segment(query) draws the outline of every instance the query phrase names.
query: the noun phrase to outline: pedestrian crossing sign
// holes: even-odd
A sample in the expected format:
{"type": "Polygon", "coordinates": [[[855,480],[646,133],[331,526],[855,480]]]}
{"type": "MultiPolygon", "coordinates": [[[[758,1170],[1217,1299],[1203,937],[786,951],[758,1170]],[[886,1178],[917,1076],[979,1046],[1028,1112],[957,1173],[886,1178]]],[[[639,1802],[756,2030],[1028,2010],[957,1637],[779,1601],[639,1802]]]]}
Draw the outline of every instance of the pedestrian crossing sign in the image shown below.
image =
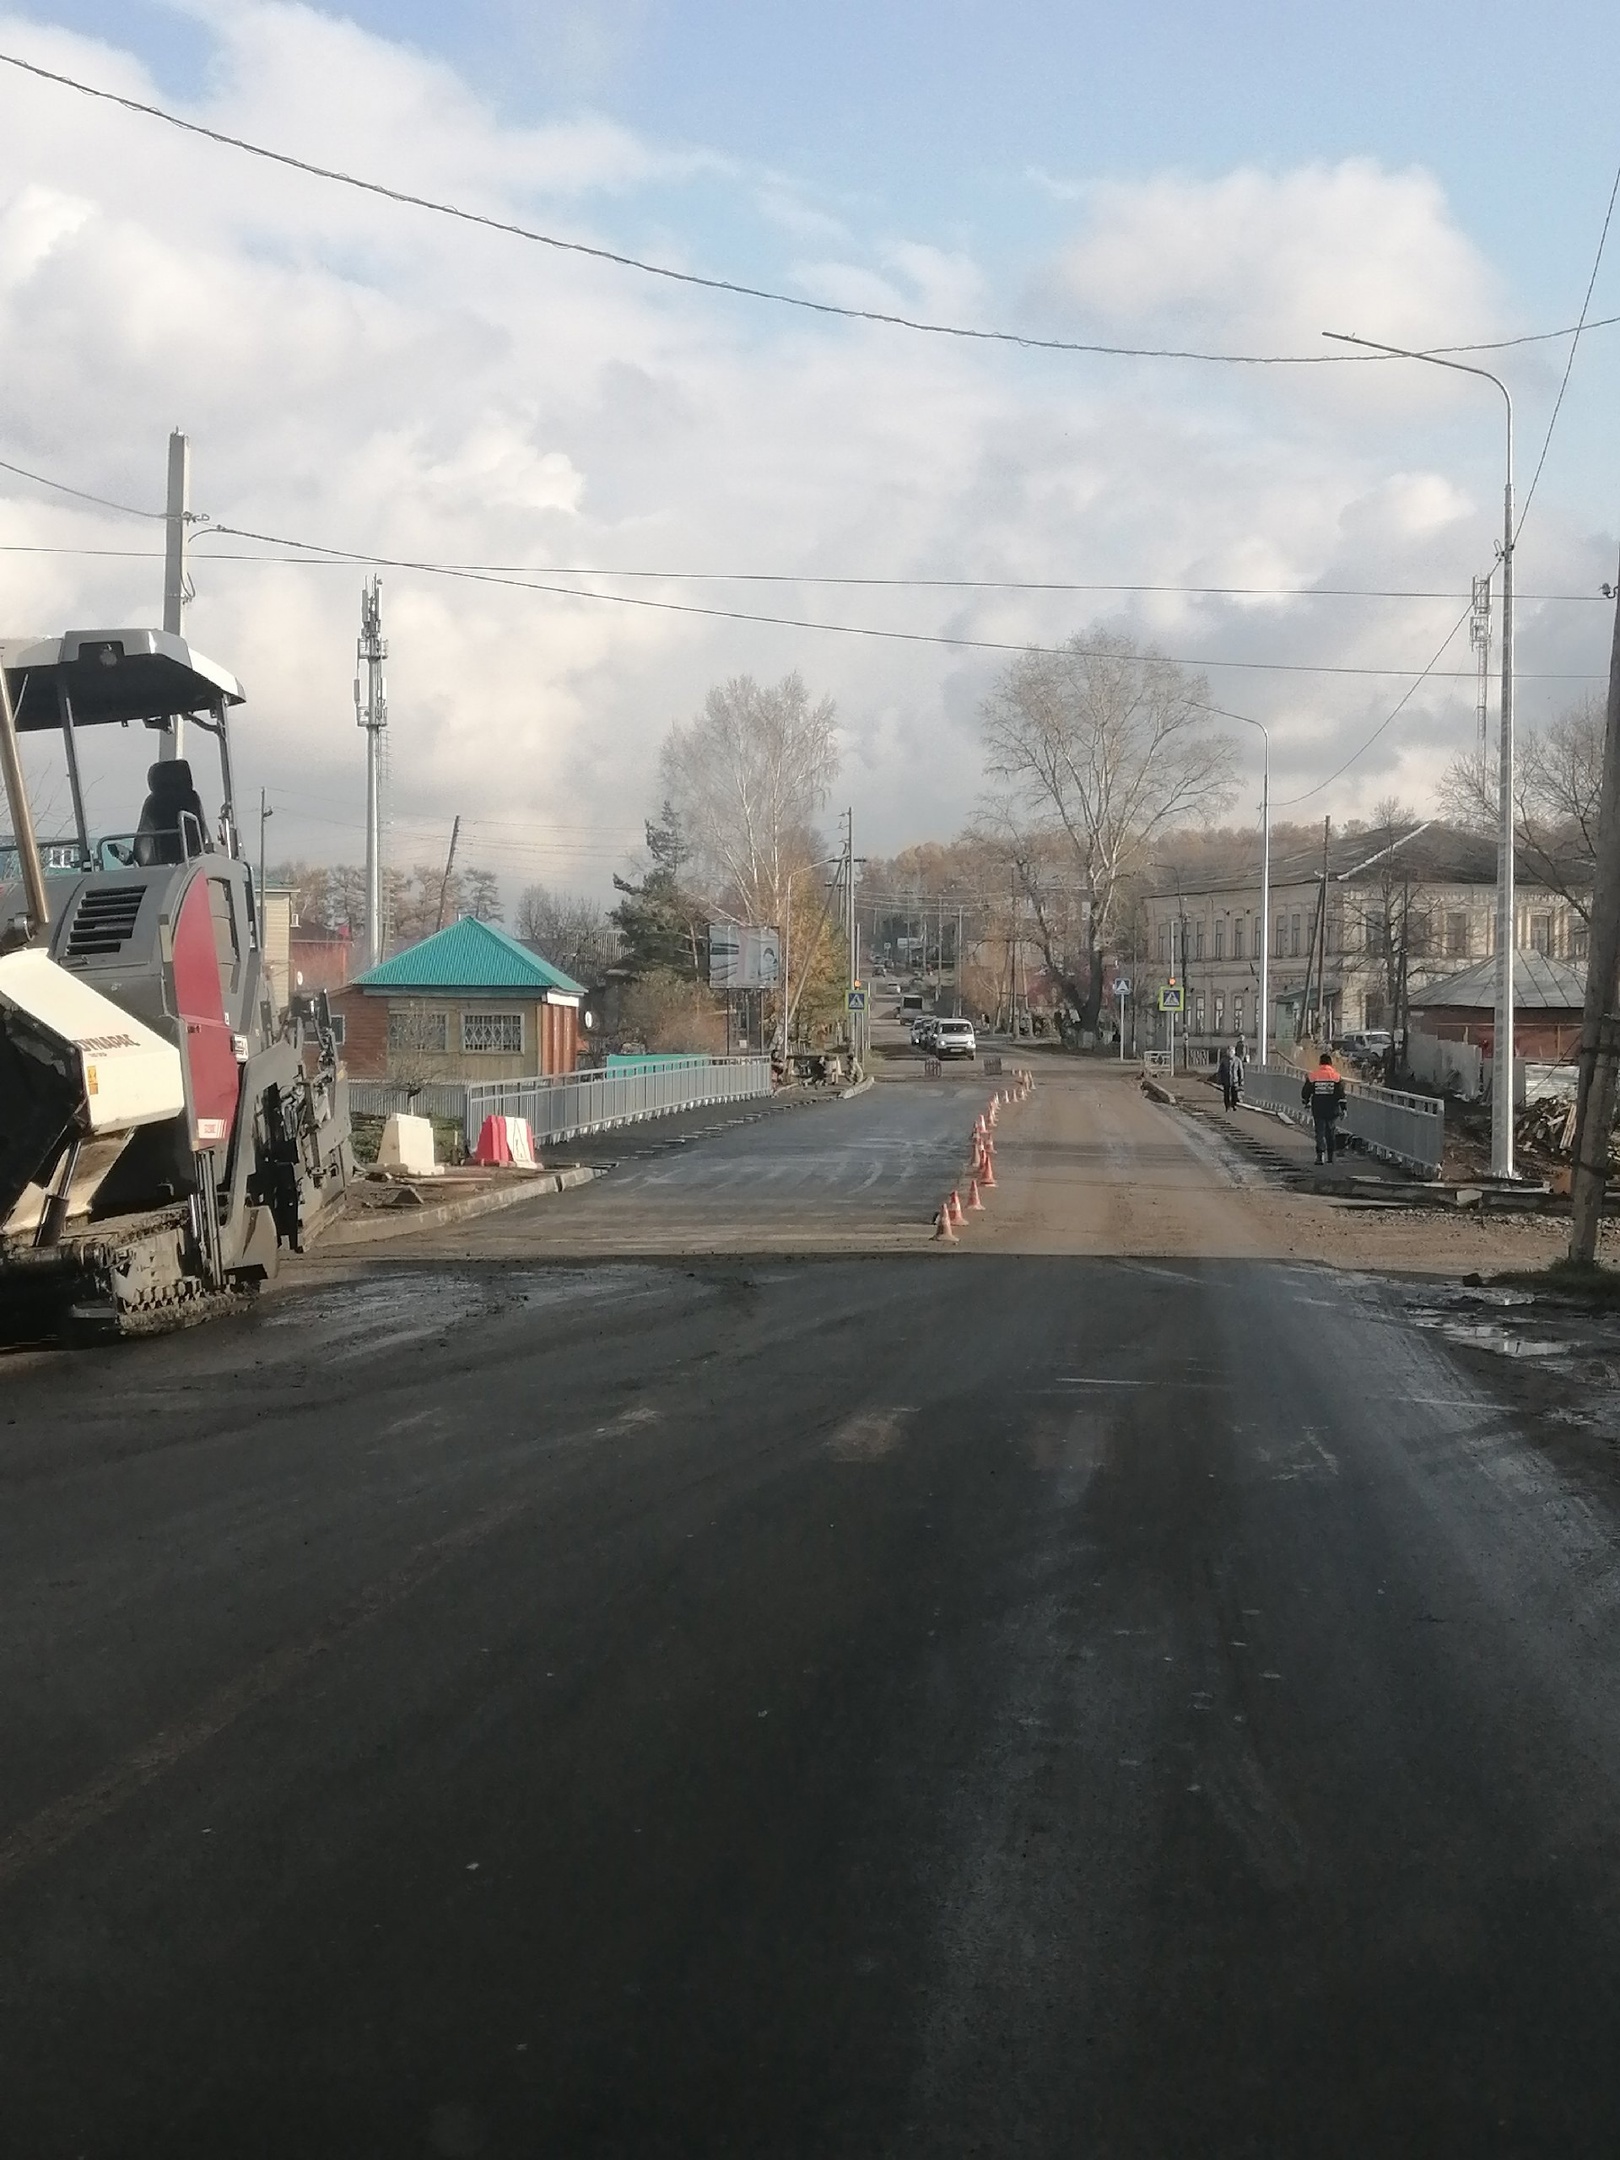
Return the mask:
{"type": "Polygon", "coordinates": [[[847,1009],[852,1013],[860,1013],[865,1011],[867,1006],[867,993],[864,987],[849,988],[846,994],[847,1009]]]}
{"type": "Polygon", "coordinates": [[[1179,1014],[1184,1010],[1184,987],[1174,983],[1161,986],[1159,993],[1158,1003],[1160,1012],[1179,1014]]]}

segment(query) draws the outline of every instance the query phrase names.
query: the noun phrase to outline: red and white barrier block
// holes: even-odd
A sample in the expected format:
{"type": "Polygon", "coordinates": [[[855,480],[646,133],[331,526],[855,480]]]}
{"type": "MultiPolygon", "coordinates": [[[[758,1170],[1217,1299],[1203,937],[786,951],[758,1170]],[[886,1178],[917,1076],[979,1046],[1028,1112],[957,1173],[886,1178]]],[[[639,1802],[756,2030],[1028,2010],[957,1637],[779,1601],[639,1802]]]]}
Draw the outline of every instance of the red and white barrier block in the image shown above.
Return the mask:
{"type": "Polygon", "coordinates": [[[525,1118],[491,1115],[484,1121],[474,1153],[474,1161],[483,1166],[502,1166],[533,1170],[542,1168],[535,1150],[531,1126],[525,1118]]]}

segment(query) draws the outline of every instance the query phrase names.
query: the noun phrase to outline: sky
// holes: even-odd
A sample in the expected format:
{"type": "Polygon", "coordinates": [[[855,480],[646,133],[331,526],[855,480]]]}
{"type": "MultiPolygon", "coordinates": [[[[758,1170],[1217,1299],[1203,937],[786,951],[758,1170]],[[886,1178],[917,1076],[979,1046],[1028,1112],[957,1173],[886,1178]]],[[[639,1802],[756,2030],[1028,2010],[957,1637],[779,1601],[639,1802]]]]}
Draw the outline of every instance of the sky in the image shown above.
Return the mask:
{"type": "MultiPolygon", "coordinates": [[[[196,508],[265,542],[197,532],[187,633],[249,690],[237,737],[241,802],[271,805],[270,855],[352,860],[363,850],[364,755],[351,695],[362,568],[300,559],[289,540],[424,563],[501,566],[499,582],[385,568],[392,860],[438,861],[459,813],[464,860],[602,898],[656,809],[658,744],[718,680],[798,672],[838,703],[844,765],[830,812],[852,803],[863,854],[952,834],[984,799],[979,707],[1018,648],[1103,629],[1128,631],[1204,675],[1210,702],[1270,730],[1273,807],[1288,817],[1361,816],[1392,794],[1421,809],[1476,726],[1465,600],[1500,541],[1505,408],[1491,384],[1404,361],[1261,368],[1026,350],[829,317],[659,280],[287,171],[0,65],[0,459],[135,510],[160,507],[168,430],[191,435],[196,508]],[[974,589],[920,580],[1069,583],[1067,593],[974,589]]],[[[1620,158],[1613,99],[1620,16],[1596,5],[1062,5],[905,0],[768,8],[709,0],[359,0],[347,9],[264,0],[42,0],[0,11],[0,51],[320,164],[647,261],[825,302],[1058,340],[1316,356],[1326,328],[1430,347],[1562,330],[1579,318],[1620,158]]],[[[1517,549],[1519,713],[1532,726],[1604,687],[1620,521],[1620,325],[1583,337],[1517,549]]],[[[7,636],[158,619],[161,528],[0,470],[0,627],[7,636]]],[[[1513,391],[1522,505],[1572,347],[1566,337],[1478,355],[1513,391]]],[[[133,823],[145,742],[95,744],[89,815],[101,830],[133,823]]],[[[1261,735],[1234,720],[1244,771],[1232,818],[1257,815],[1261,735]]],[[[1603,254],[1589,312],[1620,315],[1620,231],[1603,254]]],[[[43,825],[65,822],[67,791],[33,745],[43,825]]]]}

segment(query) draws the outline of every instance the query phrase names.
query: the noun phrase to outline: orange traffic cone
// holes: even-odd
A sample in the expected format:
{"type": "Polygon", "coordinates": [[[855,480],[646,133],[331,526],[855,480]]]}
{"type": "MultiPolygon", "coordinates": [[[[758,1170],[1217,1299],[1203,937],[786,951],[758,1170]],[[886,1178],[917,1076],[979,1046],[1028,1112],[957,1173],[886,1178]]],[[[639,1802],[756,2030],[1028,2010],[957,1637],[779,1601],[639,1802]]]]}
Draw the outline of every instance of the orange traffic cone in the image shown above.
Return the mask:
{"type": "Polygon", "coordinates": [[[941,1206],[935,1218],[934,1242],[958,1242],[951,1215],[948,1199],[941,1206]]]}
{"type": "Polygon", "coordinates": [[[967,1212],[983,1212],[984,1208],[978,1179],[976,1175],[970,1177],[969,1186],[969,1196],[966,1205],[967,1212]]]}
{"type": "Polygon", "coordinates": [[[958,1189],[952,1188],[947,1204],[953,1225],[960,1225],[964,1219],[964,1213],[958,1189]]]}
{"type": "Polygon", "coordinates": [[[982,1155],[982,1164],[978,1173],[979,1183],[983,1189],[994,1189],[997,1183],[993,1166],[993,1151],[987,1148],[982,1155]]]}

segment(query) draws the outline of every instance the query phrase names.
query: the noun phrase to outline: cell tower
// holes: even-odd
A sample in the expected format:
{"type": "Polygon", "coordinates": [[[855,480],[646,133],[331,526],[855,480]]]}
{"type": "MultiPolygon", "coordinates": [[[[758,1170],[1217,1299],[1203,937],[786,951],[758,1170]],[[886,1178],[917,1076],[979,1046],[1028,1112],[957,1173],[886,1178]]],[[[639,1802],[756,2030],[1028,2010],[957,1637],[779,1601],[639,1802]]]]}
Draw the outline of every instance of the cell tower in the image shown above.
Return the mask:
{"type": "Polygon", "coordinates": [[[367,969],[377,966],[383,958],[382,849],[383,736],[387,725],[386,680],[382,669],[388,646],[381,634],[380,577],[374,577],[362,588],[361,631],[357,646],[357,669],[354,691],[357,724],[367,732],[366,881],[367,969]]]}
{"type": "Polygon", "coordinates": [[[1488,697],[1491,639],[1491,578],[1475,576],[1472,582],[1472,607],[1470,623],[1470,643],[1477,656],[1478,672],[1476,702],[1478,752],[1482,765],[1488,755],[1488,697]]]}

